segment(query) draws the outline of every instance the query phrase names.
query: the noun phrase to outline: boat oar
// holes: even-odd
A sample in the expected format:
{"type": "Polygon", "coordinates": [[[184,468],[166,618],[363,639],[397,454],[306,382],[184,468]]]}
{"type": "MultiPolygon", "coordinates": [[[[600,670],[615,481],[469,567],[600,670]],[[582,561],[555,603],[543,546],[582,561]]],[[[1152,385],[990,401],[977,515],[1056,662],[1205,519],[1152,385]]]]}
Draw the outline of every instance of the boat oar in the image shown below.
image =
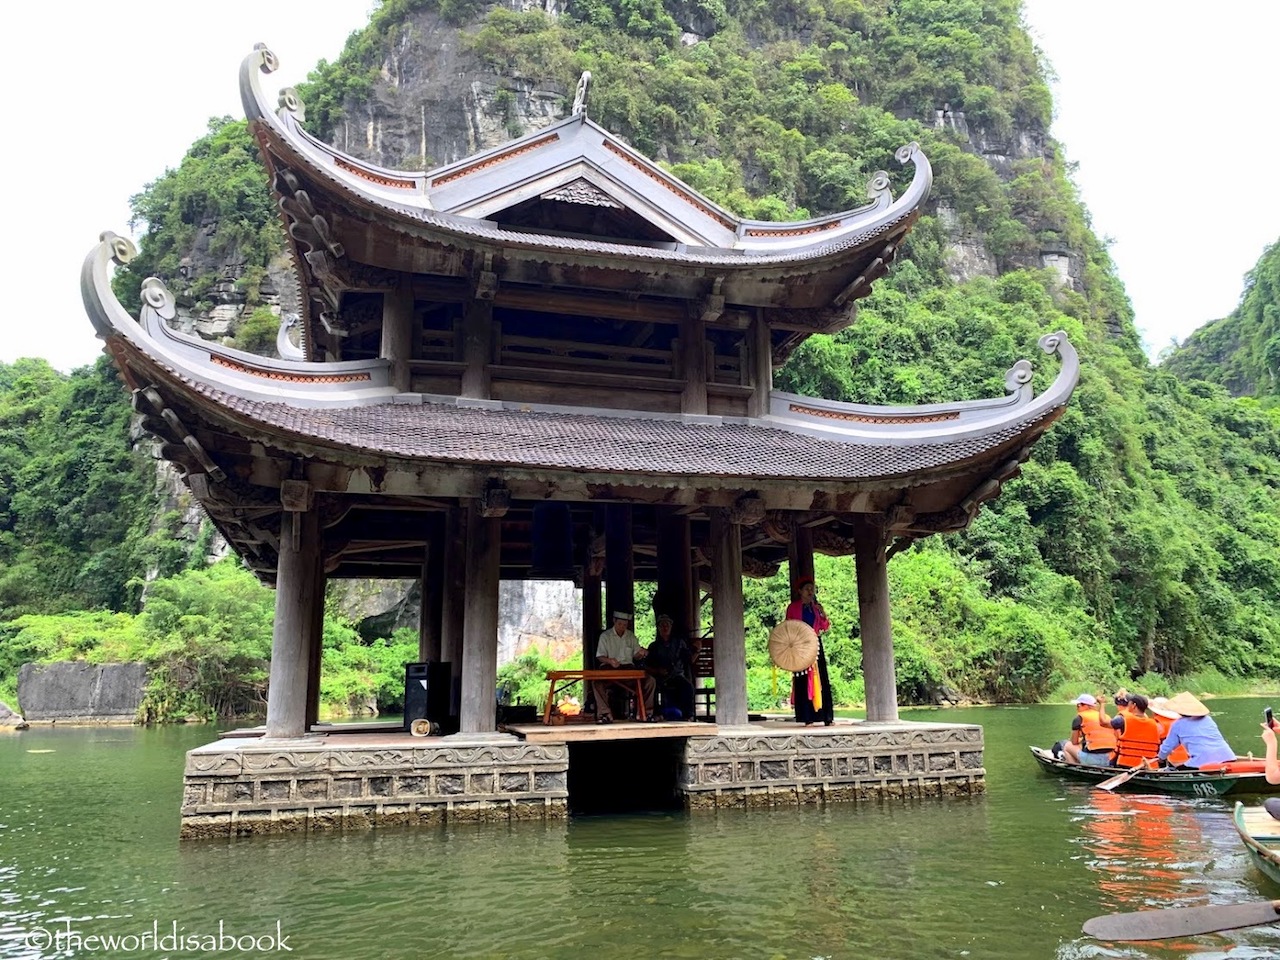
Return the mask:
{"type": "Polygon", "coordinates": [[[1127,782],[1140,772],[1151,769],[1149,765],[1150,761],[1144,759],[1141,764],[1122,773],[1114,776],[1096,784],[1097,788],[1110,791],[1127,782]]]}
{"type": "Polygon", "coordinates": [[[1199,935],[1280,921],[1280,899],[1228,905],[1218,905],[1150,910],[1093,917],[1084,923],[1083,932],[1100,940],[1113,941],[1135,941],[1156,940],[1199,935]]]}

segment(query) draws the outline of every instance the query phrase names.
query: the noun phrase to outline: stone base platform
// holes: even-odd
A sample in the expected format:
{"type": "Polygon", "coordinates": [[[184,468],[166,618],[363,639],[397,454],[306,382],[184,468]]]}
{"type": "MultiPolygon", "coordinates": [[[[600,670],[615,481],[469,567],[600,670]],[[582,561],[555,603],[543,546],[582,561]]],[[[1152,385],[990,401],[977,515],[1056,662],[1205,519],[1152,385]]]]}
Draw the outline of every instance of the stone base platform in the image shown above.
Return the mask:
{"type": "Polygon", "coordinates": [[[878,798],[969,796],[985,792],[982,728],[977,725],[902,721],[886,723],[841,720],[830,726],[807,727],[790,721],[767,721],[740,727],[717,727],[713,735],[690,738],[685,748],[677,786],[690,810],[842,802],[878,798]]]}
{"type": "Polygon", "coordinates": [[[188,839],[329,829],[361,829],[385,825],[425,825],[446,822],[565,818],[569,813],[570,742],[606,737],[624,748],[628,739],[670,738],[679,755],[674,789],[690,810],[843,802],[877,798],[968,796],[985,791],[982,727],[974,725],[906,721],[890,723],[842,720],[831,726],[804,727],[789,720],[771,719],[733,727],[710,724],[614,724],[604,728],[540,727],[525,740],[519,727],[512,732],[420,738],[389,731],[313,733],[295,740],[229,737],[188,752],[184,777],[181,836],[188,839]]]}
{"type": "Polygon", "coordinates": [[[564,818],[568,810],[568,748],[562,743],[528,744],[509,734],[473,734],[423,739],[395,733],[361,734],[312,734],[298,739],[228,738],[190,751],[185,762],[181,836],[188,839],[340,828],[359,829],[384,825],[415,825],[457,821],[564,818]]]}

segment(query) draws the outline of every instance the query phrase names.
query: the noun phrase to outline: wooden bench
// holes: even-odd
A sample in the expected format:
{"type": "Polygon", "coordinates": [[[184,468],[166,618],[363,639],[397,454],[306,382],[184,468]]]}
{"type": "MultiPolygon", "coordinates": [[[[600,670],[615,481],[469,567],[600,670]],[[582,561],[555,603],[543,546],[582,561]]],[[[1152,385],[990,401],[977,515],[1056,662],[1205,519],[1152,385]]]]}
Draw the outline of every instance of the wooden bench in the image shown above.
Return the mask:
{"type": "Polygon", "coordinates": [[[616,683],[635,695],[637,716],[640,721],[647,720],[642,682],[648,674],[642,669],[581,669],[577,670],[555,670],[547,672],[547,679],[551,682],[544,712],[544,724],[549,724],[557,691],[579,682],[587,683],[597,681],[616,683]]]}

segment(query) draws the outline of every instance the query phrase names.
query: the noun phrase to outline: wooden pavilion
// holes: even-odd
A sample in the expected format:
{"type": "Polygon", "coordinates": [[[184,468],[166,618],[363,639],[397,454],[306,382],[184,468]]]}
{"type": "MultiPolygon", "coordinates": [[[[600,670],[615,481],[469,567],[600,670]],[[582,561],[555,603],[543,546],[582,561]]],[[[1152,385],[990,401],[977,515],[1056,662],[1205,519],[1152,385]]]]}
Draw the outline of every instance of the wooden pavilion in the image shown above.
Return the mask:
{"type": "MultiPolygon", "coordinates": [[[[587,118],[585,76],[570,117],[503,146],[433,170],[407,173],[374,167],[325,145],[302,129],[303,104],[287,89],[274,110],[260,86],[276,59],[260,45],[241,65],[241,96],[286,227],[303,295],[295,342],[281,332],[279,361],[237,351],[175,331],[175,299],[159,279],[146,280],[136,322],[111,294],[110,263],[129,259],[130,242],[108,233],[87,258],[81,280],[87,312],[130,388],[144,423],[235,551],[278,592],[265,738],[193,751],[188,763],[183,829],[194,835],[336,821],[419,819],[457,808],[512,816],[564,808],[565,746],[499,733],[495,712],[499,580],[506,578],[573,578],[583,586],[586,652],[602,628],[602,586],[612,607],[631,607],[636,579],[656,581],[658,602],[691,635],[698,629],[702,589],[713,597],[716,727],[686,744],[685,792],[749,796],[753,791],[859,795],[862,781],[903,784],[920,775],[981,787],[981,729],[931,724],[922,739],[898,721],[886,562],[893,551],[923,535],[962,529],[1011,476],[1066,405],[1079,375],[1076,354],[1061,332],[1044,336],[1041,348],[1062,358],[1059,375],[1036,397],[1027,360],[1008,370],[1004,398],[892,408],[826,401],[774,391],[771,373],[805,337],[846,327],[919,216],[931,184],[931,167],[914,143],[896,154],[915,173],[899,198],[876,173],[863,208],[793,223],[743,220],[694,191],[587,118]],[[892,730],[882,765],[867,744],[827,757],[817,734],[760,737],[748,720],[741,577],[812,569],[813,552],[855,557],[869,724],[892,730]],[[451,664],[460,732],[430,745],[374,742],[383,769],[315,739],[324,587],[327,577],[420,577],[423,585],[422,659],[451,664]]],[[[853,735],[837,726],[827,747],[853,735]]]]}

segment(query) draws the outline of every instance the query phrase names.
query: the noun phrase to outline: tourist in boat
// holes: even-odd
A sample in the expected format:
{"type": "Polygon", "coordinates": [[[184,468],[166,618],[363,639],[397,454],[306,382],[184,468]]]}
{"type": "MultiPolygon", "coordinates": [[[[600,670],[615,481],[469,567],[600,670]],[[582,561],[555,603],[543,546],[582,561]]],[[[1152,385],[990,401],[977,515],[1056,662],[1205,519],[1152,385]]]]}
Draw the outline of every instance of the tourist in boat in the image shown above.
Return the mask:
{"type": "MultiPolygon", "coordinates": [[[[1277,757],[1277,740],[1275,730],[1265,722],[1261,724],[1262,732],[1261,736],[1265,746],[1264,771],[1266,781],[1270,784],[1280,784],[1280,761],[1277,757]]],[[[1276,817],[1280,812],[1280,804],[1275,804],[1277,810],[1273,811],[1271,806],[1267,807],[1269,813],[1276,817]]]]}
{"type": "Polygon", "coordinates": [[[816,598],[816,585],[812,576],[802,575],[792,581],[792,601],[786,611],[785,618],[804,621],[818,634],[819,642],[816,662],[808,670],[793,674],[792,698],[796,721],[808,726],[821,722],[829,726],[833,723],[834,715],[827,665],[821,636],[831,625],[821,605],[816,598]]]}
{"type": "Polygon", "coordinates": [[[664,712],[673,708],[679,711],[682,718],[692,718],[694,711],[694,698],[692,653],[685,639],[674,631],[674,621],[670,615],[663,613],[658,616],[656,623],[657,637],[648,649],[648,654],[644,661],[644,667],[653,677],[662,695],[664,712]]]}
{"type": "Polygon", "coordinates": [[[1236,754],[1227,743],[1210,715],[1210,710],[1189,692],[1184,691],[1167,701],[1164,705],[1166,709],[1179,715],[1179,719],[1173,722],[1158,751],[1158,760],[1165,761],[1177,746],[1186,746],[1189,756],[1181,768],[1198,769],[1206,765],[1222,763],[1236,759],[1236,754]]]}
{"type": "Polygon", "coordinates": [[[1083,693],[1074,701],[1077,707],[1077,715],[1072,719],[1071,740],[1063,745],[1063,754],[1069,762],[1087,766],[1104,767],[1112,765],[1117,742],[1117,737],[1105,712],[1105,708],[1094,695],[1083,693]]]}
{"type": "Polygon", "coordinates": [[[1120,708],[1116,717],[1112,718],[1111,725],[1117,735],[1117,747],[1114,765],[1122,767],[1135,767],[1144,765],[1144,761],[1154,761],[1163,739],[1156,721],[1147,716],[1148,704],[1147,698],[1140,694],[1126,694],[1122,697],[1117,695],[1116,701],[1120,708]]]}
{"type": "MultiPolygon", "coordinates": [[[[1168,697],[1156,697],[1150,701],[1149,708],[1157,724],[1160,740],[1163,744],[1174,721],[1178,720],[1180,715],[1167,708],[1168,697]]],[[[1170,766],[1181,766],[1187,762],[1189,754],[1185,746],[1180,744],[1168,757],[1166,762],[1170,766]]]]}
{"type": "MultiPolygon", "coordinates": [[[[603,631],[598,640],[596,654],[596,669],[639,669],[636,665],[647,657],[647,649],[641,646],[631,627],[631,613],[623,611],[614,611],[612,626],[603,631]]],[[[596,679],[592,684],[596,707],[597,723],[610,723],[614,719],[609,697],[613,683],[596,679]]],[[[646,675],[641,682],[646,714],[652,716],[656,684],[652,676],[646,675]]]]}

